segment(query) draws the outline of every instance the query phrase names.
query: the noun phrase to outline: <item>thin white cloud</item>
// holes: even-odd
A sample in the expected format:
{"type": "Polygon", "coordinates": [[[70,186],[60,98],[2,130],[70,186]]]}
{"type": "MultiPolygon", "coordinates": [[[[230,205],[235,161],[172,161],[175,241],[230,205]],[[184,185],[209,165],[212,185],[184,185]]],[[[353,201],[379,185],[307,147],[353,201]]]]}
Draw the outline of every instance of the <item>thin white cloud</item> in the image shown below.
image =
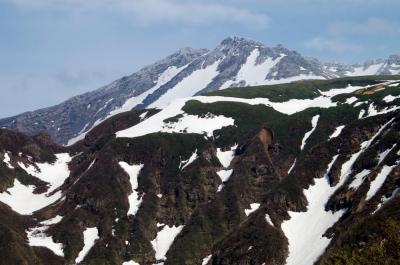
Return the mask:
{"type": "Polygon", "coordinates": [[[342,39],[338,39],[323,37],[314,37],[304,43],[307,48],[314,49],[339,53],[359,52],[363,49],[362,46],[352,43],[342,39]]]}
{"type": "Polygon", "coordinates": [[[385,38],[393,36],[398,36],[400,33],[400,26],[396,23],[383,18],[375,17],[370,17],[363,21],[336,21],[327,26],[326,33],[312,38],[304,42],[304,46],[311,49],[316,49],[324,51],[339,53],[359,52],[363,50],[364,44],[360,42],[364,38],[385,38]],[[359,43],[355,43],[354,40],[358,40],[359,43]]]}
{"type": "Polygon", "coordinates": [[[364,21],[360,22],[346,21],[335,22],[330,25],[328,30],[329,34],[334,35],[351,35],[355,34],[362,35],[389,35],[400,34],[400,28],[399,24],[385,19],[377,17],[371,17],[364,21]]]}
{"type": "Polygon", "coordinates": [[[234,23],[257,27],[267,27],[270,18],[267,15],[255,12],[245,7],[241,7],[231,5],[224,3],[216,3],[212,1],[186,0],[8,0],[17,6],[24,9],[41,9],[45,8],[78,12],[93,11],[114,11],[129,16],[133,19],[143,24],[171,22],[198,24],[229,23],[234,23]]]}

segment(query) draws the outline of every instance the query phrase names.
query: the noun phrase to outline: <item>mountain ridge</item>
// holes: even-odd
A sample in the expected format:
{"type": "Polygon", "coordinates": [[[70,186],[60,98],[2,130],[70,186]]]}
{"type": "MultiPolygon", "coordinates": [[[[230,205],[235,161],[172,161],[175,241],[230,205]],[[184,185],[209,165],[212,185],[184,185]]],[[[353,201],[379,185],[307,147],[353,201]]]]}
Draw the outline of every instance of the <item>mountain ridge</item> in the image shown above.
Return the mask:
{"type": "Polygon", "coordinates": [[[186,48],[182,48],[175,53],[151,65],[145,67],[130,76],[126,76],[98,89],[72,98],[55,106],[25,113],[0,120],[0,127],[14,129],[30,135],[46,132],[58,143],[71,143],[82,138],[83,134],[108,117],[133,108],[163,108],[172,100],[176,98],[197,95],[233,86],[240,86],[258,85],[290,82],[305,79],[330,79],[348,75],[379,74],[393,74],[400,73],[400,56],[390,56],[388,60],[371,62],[362,65],[326,64],[322,63],[316,59],[305,57],[280,45],[270,48],[259,42],[240,37],[231,36],[223,40],[214,50],[186,48]],[[392,65],[399,65],[399,70],[392,65]]]}

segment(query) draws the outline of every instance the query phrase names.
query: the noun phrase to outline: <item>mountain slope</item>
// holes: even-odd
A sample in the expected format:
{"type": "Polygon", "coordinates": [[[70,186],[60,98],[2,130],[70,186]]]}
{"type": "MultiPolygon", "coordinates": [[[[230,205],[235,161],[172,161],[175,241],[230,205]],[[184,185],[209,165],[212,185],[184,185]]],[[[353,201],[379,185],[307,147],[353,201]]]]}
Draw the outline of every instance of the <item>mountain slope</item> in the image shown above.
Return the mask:
{"type": "Polygon", "coordinates": [[[196,50],[189,48],[185,48],[170,56],[127,77],[122,78],[100,89],[70,99],[65,102],[53,107],[31,112],[0,120],[0,127],[16,130],[32,136],[45,131],[58,143],[71,144],[84,137],[85,133],[105,119],[118,113],[132,109],[155,108],[163,108],[176,98],[182,98],[218,90],[223,88],[285,83],[295,81],[309,79],[328,79],[346,76],[373,75],[378,74],[386,75],[399,74],[400,64],[399,56],[392,56],[387,60],[380,60],[368,62],[362,65],[324,64],[315,59],[305,57],[298,53],[287,49],[281,45],[271,48],[255,41],[237,37],[229,37],[221,42],[214,50],[210,51],[203,49],[196,50]]]}
{"type": "Polygon", "coordinates": [[[30,138],[8,130],[0,130],[0,207],[12,220],[0,216],[0,233],[14,235],[8,237],[14,249],[0,247],[0,254],[14,264],[129,264],[218,264],[269,264],[273,265],[296,264],[397,264],[400,239],[399,229],[400,145],[398,134],[400,127],[400,76],[375,76],[324,81],[305,81],[292,84],[229,89],[184,99],[178,99],[162,110],[136,110],[118,114],[100,124],[88,133],[84,139],[69,147],[56,146],[45,136],[30,138]],[[44,205],[39,205],[32,214],[20,202],[21,196],[44,199],[44,205]]]}

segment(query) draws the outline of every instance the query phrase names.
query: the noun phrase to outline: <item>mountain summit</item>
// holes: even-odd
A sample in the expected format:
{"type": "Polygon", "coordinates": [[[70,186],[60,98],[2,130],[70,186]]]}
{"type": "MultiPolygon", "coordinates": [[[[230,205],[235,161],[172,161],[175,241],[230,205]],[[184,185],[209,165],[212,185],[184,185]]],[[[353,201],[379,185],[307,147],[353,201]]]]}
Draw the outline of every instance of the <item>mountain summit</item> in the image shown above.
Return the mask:
{"type": "Polygon", "coordinates": [[[223,40],[214,50],[185,48],[129,76],[124,77],[94,91],[74,97],[58,105],[0,120],[0,127],[16,130],[32,136],[42,132],[48,133],[57,143],[70,144],[82,139],[85,133],[105,119],[122,112],[133,109],[156,108],[163,108],[176,98],[187,97],[230,87],[239,87],[272,84],[277,84],[309,79],[328,79],[346,76],[386,74],[400,74],[399,56],[391,56],[386,60],[379,60],[357,65],[351,65],[328,63],[322,63],[316,59],[306,57],[281,45],[270,48],[259,42],[241,37],[229,37],[223,40]]]}

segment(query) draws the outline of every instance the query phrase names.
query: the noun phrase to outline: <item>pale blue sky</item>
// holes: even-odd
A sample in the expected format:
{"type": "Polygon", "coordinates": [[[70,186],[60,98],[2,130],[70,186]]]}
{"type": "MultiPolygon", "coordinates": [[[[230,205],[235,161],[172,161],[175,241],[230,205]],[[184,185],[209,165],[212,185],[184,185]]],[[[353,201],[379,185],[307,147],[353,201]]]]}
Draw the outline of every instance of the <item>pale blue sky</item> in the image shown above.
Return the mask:
{"type": "Polygon", "coordinates": [[[303,54],[327,61],[357,62],[372,58],[386,57],[391,54],[400,53],[400,1],[394,0],[199,0],[0,0],[0,118],[58,103],[74,95],[95,89],[125,75],[129,74],[170,54],[182,47],[213,48],[225,37],[235,35],[251,38],[272,46],[280,43],[303,54]]]}

